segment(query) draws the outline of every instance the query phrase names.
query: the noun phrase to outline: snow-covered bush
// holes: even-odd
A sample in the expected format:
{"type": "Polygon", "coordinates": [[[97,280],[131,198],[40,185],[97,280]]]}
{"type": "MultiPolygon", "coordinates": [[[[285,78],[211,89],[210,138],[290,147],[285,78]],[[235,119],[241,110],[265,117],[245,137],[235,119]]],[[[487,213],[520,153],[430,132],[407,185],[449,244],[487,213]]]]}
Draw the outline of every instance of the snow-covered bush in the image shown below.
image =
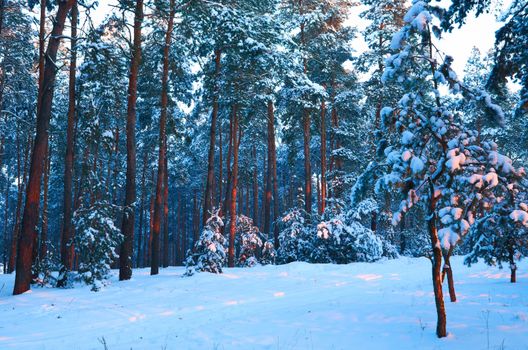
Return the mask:
{"type": "Polygon", "coordinates": [[[313,248],[313,240],[316,233],[312,225],[305,220],[305,213],[295,207],[282,218],[282,222],[283,228],[279,235],[279,248],[277,251],[277,263],[282,264],[298,261],[309,261],[313,248]]]}
{"type": "Polygon", "coordinates": [[[51,246],[51,242],[47,242],[48,250],[46,253],[45,257],[38,256],[35,260],[32,267],[33,279],[32,283],[42,286],[56,287],[58,280],[58,272],[61,267],[59,260],[54,254],[55,249],[51,246]]]}
{"type": "Polygon", "coordinates": [[[260,259],[260,263],[263,265],[275,264],[277,254],[272,241],[267,241],[263,244],[262,253],[260,259]]]}
{"type": "Polygon", "coordinates": [[[120,244],[122,240],[122,236],[119,229],[114,224],[113,218],[117,211],[115,206],[103,200],[100,200],[90,205],[80,207],[74,214],[73,220],[76,232],[74,245],[79,261],[79,267],[75,279],[79,280],[87,284],[92,286],[92,290],[96,291],[105,285],[110,271],[110,264],[119,257],[115,250],[120,244]]]}
{"type": "Polygon", "coordinates": [[[190,276],[197,272],[222,273],[222,269],[225,265],[227,260],[226,244],[226,240],[222,233],[222,229],[224,226],[224,222],[216,211],[207,221],[200,236],[198,241],[196,242],[192,251],[189,251],[186,260],[186,275],[190,276]]]}
{"type": "Polygon", "coordinates": [[[470,265],[477,262],[479,258],[483,259],[485,263],[491,266],[497,265],[502,268],[503,264],[507,264],[511,272],[510,282],[516,282],[516,278],[517,262],[527,255],[528,243],[528,206],[524,203],[520,203],[517,209],[512,210],[507,203],[504,203],[502,210],[495,210],[477,221],[477,222],[472,228],[468,236],[468,240],[472,249],[465,259],[465,264],[470,265]]]}
{"type": "Polygon", "coordinates": [[[239,252],[237,261],[239,266],[244,267],[251,267],[259,264],[256,257],[258,249],[262,246],[262,242],[259,229],[253,223],[252,219],[243,215],[237,216],[236,236],[238,239],[239,252]]]}
{"type": "Polygon", "coordinates": [[[326,220],[321,220],[316,224],[312,224],[313,221],[306,221],[300,210],[293,210],[283,218],[284,228],[280,234],[280,246],[277,254],[279,263],[286,263],[294,261],[304,261],[314,263],[335,263],[344,264],[352,262],[370,262],[378,260],[383,256],[392,257],[397,256],[395,248],[388,242],[376,234],[362,223],[376,205],[370,201],[364,202],[345,213],[331,213],[326,220]]]}

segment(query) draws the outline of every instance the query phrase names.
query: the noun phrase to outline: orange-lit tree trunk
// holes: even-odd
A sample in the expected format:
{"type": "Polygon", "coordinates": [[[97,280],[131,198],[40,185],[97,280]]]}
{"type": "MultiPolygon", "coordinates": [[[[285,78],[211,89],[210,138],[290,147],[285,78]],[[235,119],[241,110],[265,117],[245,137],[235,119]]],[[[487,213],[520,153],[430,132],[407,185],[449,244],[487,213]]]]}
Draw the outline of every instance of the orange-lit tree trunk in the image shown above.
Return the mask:
{"type": "MultiPolygon", "coordinates": [[[[61,262],[64,272],[72,270],[73,266],[74,249],[73,238],[72,216],[73,204],[72,186],[74,153],[74,134],[76,107],[76,100],[75,96],[76,86],[76,40],[72,40],[71,43],[71,59],[69,73],[69,104],[67,122],[66,151],[65,157],[64,180],[64,198],[63,221],[60,252],[61,254],[61,262]]],[[[71,24],[71,33],[72,39],[76,38],[77,34],[77,19],[78,15],[77,4],[72,7],[71,24]]],[[[63,285],[66,281],[66,273],[62,279],[59,280],[59,285],[63,285]]]]}
{"type": "Polygon", "coordinates": [[[202,223],[204,226],[210,216],[210,213],[212,209],[214,174],[214,160],[216,136],[216,128],[218,113],[218,94],[219,94],[217,82],[220,73],[221,65],[221,51],[217,48],[215,51],[215,85],[213,95],[213,107],[211,119],[210,140],[208,155],[208,165],[206,185],[204,199],[203,216],[202,223]]]}
{"type": "MultiPolygon", "coordinates": [[[[159,144],[159,150],[158,167],[156,187],[156,196],[154,210],[154,219],[151,236],[152,236],[152,252],[151,275],[155,275],[159,273],[159,268],[160,262],[159,258],[160,252],[159,246],[160,238],[159,238],[162,219],[166,216],[163,214],[164,206],[164,194],[168,197],[168,189],[165,181],[166,173],[166,125],[168,102],[168,86],[169,64],[169,52],[174,24],[175,8],[175,0],[170,0],[170,10],[167,29],[165,35],[165,44],[163,54],[162,88],[161,97],[161,108],[160,121],[159,144]]],[[[164,238],[164,245],[168,244],[164,238]]]]}
{"type": "Polygon", "coordinates": [[[236,209],[236,204],[238,180],[238,165],[239,149],[241,136],[241,132],[239,132],[239,121],[236,104],[233,108],[233,130],[232,134],[233,142],[233,159],[232,182],[230,201],[230,222],[229,237],[228,260],[228,267],[234,267],[235,261],[235,246],[236,224],[236,218],[237,214],[236,209]]]}
{"type": "Polygon", "coordinates": [[[436,333],[439,338],[445,337],[447,336],[446,325],[446,314],[443,296],[441,271],[442,265],[442,252],[437,229],[436,201],[433,183],[430,183],[429,193],[430,195],[430,201],[428,209],[427,221],[428,229],[431,241],[433,254],[432,259],[432,274],[435,303],[437,314],[437,322],[436,333]]]}
{"type": "MultiPolygon", "coordinates": [[[[164,210],[164,198],[168,193],[168,189],[165,182],[166,172],[166,125],[168,102],[168,86],[169,64],[169,52],[171,41],[174,22],[175,8],[174,0],[170,0],[170,10],[167,29],[165,35],[165,44],[163,54],[162,86],[161,99],[160,130],[159,135],[159,149],[158,168],[156,186],[156,193],[154,211],[154,218],[151,236],[152,236],[152,252],[151,275],[156,275],[159,271],[160,259],[159,261],[160,250],[159,248],[161,223],[165,216],[163,212],[164,210]]],[[[164,238],[164,252],[167,244],[164,238]]]]}
{"type": "MultiPolygon", "coordinates": [[[[304,173],[305,181],[305,210],[309,215],[312,211],[312,181],[310,149],[310,126],[311,122],[310,111],[304,106],[303,111],[303,117],[302,121],[303,129],[303,137],[304,165],[305,175],[304,173]]],[[[305,25],[303,21],[300,26],[301,34],[301,45],[304,47],[306,43],[305,40],[305,25]]],[[[303,65],[304,73],[307,74],[308,68],[307,59],[303,57],[303,65]]],[[[300,15],[303,16],[303,7],[302,0],[299,0],[300,15]]]]}
{"type": "MultiPolygon", "coordinates": [[[[168,171],[168,162],[167,157],[165,157],[164,176],[164,193],[163,197],[164,199],[163,222],[163,243],[164,241],[163,250],[163,267],[169,267],[169,234],[168,227],[169,199],[168,171]]],[[[166,139],[165,141],[165,147],[166,145],[166,139]]]]}
{"type": "Polygon", "coordinates": [[[42,221],[42,225],[40,242],[39,251],[39,257],[41,261],[45,259],[47,254],[48,227],[48,202],[49,182],[51,163],[51,147],[52,146],[48,145],[46,160],[44,176],[44,187],[43,200],[42,221]]]}
{"type": "Polygon", "coordinates": [[[129,79],[128,96],[126,133],[127,153],[127,164],[125,194],[125,211],[123,215],[121,229],[124,239],[120,251],[119,280],[127,280],[131,278],[132,274],[132,259],[134,236],[134,229],[135,213],[134,204],[136,200],[136,139],[135,135],[136,117],[137,87],[137,80],[141,56],[141,30],[143,19],[143,0],[137,0],[136,4],[134,20],[134,35],[129,79]]]}
{"type": "Polygon", "coordinates": [[[136,267],[143,267],[144,263],[143,258],[143,251],[142,247],[144,234],[144,228],[145,206],[145,199],[146,173],[148,158],[148,153],[145,148],[144,153],[143,162],[143,166],[141,180],[141,192],[140,207],[140,211],[138,235],[138,246],[136,262],[136,267]]]}
{"type": "Polygon", "coordinates": [[[442,283],[444,280],[445,276],[447,276],[448,284],[448,289],[451,303],[452,302],[456,302],[457,298],[456,297],[456,293],[454,283],[454,278],[452,268],[450,262],[450,258],[452,254],[454,246],[451,246],[449,250],[444,255],[444,263],[442,271],[442,283]]]}
{"type": "MultiPolygon", "coordinates": [[[[226,161],[226,172],[227,178],[225,192],[225,196],[224,200],[223,205],[220,211],[220,216],[225,215],[226,218],[229,211],[229,201],[231,193],[232,179],[232,173],[231,162],[233,151],[233,146],[234,148],[233,141],[234,137],[233,136],[234,116],[236,113],[236,109],[232,106],[232,112],[230,115],[229,141],[228,147],[228,151],[226,161]]],[[[222,229],[225,230],[225,225],[222,229]]]]}
{"type": "Polygon", "coordinates": [[[35,241],[35,229],[38,219],[40,191],[44,162],[48,137],[49,121],[50,121],[56,72],[56,63],[57,53],[66,18],[75,1],[60,1],[46,53],[46,62],[44,72],[43,84],[39,89],[40,109],[37,114],[37,124],[35,141],[32,154],[27,191],[18,249],[16,268],[16,275],[13,294],[17,295],[25,292],[30,289],[33,245],[35,241]]]}

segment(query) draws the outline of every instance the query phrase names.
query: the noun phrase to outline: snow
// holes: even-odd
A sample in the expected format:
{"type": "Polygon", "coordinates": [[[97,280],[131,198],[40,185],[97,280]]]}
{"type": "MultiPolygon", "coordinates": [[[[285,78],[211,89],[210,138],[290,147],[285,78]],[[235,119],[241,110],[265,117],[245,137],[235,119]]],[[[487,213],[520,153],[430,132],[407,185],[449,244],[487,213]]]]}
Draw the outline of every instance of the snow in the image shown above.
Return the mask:
{"type": "Polygon", "coordinates": [[[412,157],[411,164],[411,168],[413,173],[416,174],[421,173],[424,169],[424,164],[422,160],[418,157],[412,157]]]}
{"type": "Polygon", "coordinates": [[[527,227],[528,227],[528,212],[527,212],[524,210],[515,210],[510,214],[510,218],[516,222],[518,222],[527,227]]]}
{"type": "Polygon", "coordinates": [[[296,263],[247,269],[225,269],[225,273],[219,275],[204,273],[183,279],[184,268],[163,268],[158,276],[149,276],[147,269],[135,270],[132,281],[118,282],[114,276],[112,284],[92,293],[87,286],[73,289],[36,289],[17,297],[10,296],[15,275],[0,275],[0,313],[4,321],[0,329],[0,349],[103,349],[102,341],[112,350],[131,349],[374,349],[524,349],[528,341],[528,305],[525,297],[528,293],[528,262],[519,263],[518,284],[509,284],[509,271],[476,264],[469,268],[462,265],[463,257],[453,257],[451,263],[454,273],[459,302],[450,303],[444,287],[449,336],[443,339],[435,338],[436,317],[431,282],[431,265],[430,260],[405,258],[375,263],[361,263],[338,265],[296,263]]]}

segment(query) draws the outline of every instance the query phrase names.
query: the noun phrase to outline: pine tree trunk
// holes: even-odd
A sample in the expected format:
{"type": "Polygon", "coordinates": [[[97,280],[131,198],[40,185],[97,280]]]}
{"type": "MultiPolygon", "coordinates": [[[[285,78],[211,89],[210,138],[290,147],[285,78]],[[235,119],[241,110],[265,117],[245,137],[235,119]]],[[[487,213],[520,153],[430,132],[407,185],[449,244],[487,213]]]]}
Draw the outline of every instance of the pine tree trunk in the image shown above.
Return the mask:
{"type": "MultiPolygon", "coordinates": [[[[233,133],[234,121],[234,117],[236,110],[233,106],[230,116],[229,142],[228,147],[228,152],[226,160],[226,171],[227,179],[226,184],[224,201],[221,209],[219,213],[220,216],[225,216],[227,218],[229,210],[230,197],[231,193],[232,179],[232,171],[231,162],[233,151],[233,146],[234,148],[233,141],[234,138],[233,133]]],[[[225,225],[222,230],[226,230],[225,225]]]]}
{"type": "Polygon", "coordinates": [[[427,217],[428,217],[427,223],[433,251],[432,264],[432,275],[433,285],[437,315],[437,322],[436,333],[439,338],[445,337],[447,336],[446,325],[446,314],[443,296],[441,273],[442,261],[442,252],[438,235],[436,223],[437,223],[436,208],[436,200],[434,197],[434,187],[431,183],[429,191],[430,195],[430,200],[427,217]]]}
{"type": "MultiPolygon", "coordinates": [[[[168,173],[168,162],[167,157],[165,157],[164,178],[164,208],[163,223],[164,221],[163,230],[164,243],[163,250],[163,267],[166,268],[169,266],[169,232],[168,228],[169,220],[168,222],[169,204],[169,196],[168,173]]],[[[165,148],[167,143],[165,142],[165,148]]]]}
{"type": "Polygon", "coordinates": [[[162,92],[161,97],[161,111],[160,120],[159,143],[159,150],[158,167],[156,187],[156,196],[154,210],[153,230],[151,234],[152,238],[152,250],[151,275],[156,275],[159,271],[159,256],[160,252],[159,247],[161,223],[162,223],[164,206],[163,205],[164,193],[168,193],[168,189],[164,191],[166,155],[166,123],[168,103],[168,85],[169,63],[169,52],[171,41],[175,11],[174,4],[174,0],[170,0],[170,10],[168,26],[165,34],[165,42],[163,58],[162,92]]]}
{"type": "Polygon", "coordinates": [[[182,234],[184,238],[183,242],[182,263],[183,264],[184,264],[186,257],[186,253],[188,249],[188,242],[187,227],[188,211],[187,200],[187,196],[185,193],[184,195],[183,204],[184,202],[182,217],[182,234]]]}
{"type": "MultiPolygon", "coordinates": [[[[39,88],[39,94],[41,88],[43,85],[44,78],[45,58],[45,48],[46,26],[45,28],[46,22],[46,12],[47,0],[40,0],[40,8],[39,31],[39,61],[38,68],[39,74],[38,78],[39,88]]],[[[40,109],[41,97],[40,99],[40,95],[37,100],[37,114],[40,109]]]]}
{"type": "Polygon", "coordinates": [[[142,252],[143,254],[142,246],[143,234],[145,210],[145,199],[146,173],[148,158],[148,153],[145,148],[144,153],[143,162],[143,166],[141,180],[141,188],[140,211],[139,223],[138,238],[138,246],[136,262],[136,267],[143,267],[144,264],[142,260],[142,252]]]}
{"type": "Polygon", "coordinates": [[[9,262],[7,272],[11,273],[15,270],[16,252],[18,241],[19,225],[19,221],[21,208],[23,189],[22,185],[21,172],[21,150],[19,130],[17,130],[16,137],[17,163],[17,197],[15,213],[13,223],[14,221],[11,238],[11,246],[9,258],[9,262]]]}
{"type": "MultiPolygon", "coordinates": [[[[304,168],[305,172],[304,176],[305,184],[305,210],[308,214],[312,214],[312,179],[310,149],[310,125],[311,123],[310,112],[307,108],[303,108],[303,118],[302,122],[303,126],[303,134],[304,168]]],[[[301,44],[303,47],[306,45],[305,40],[305,26],[304,22],[300,25],[301,35],[301,44]]],[[[303,65],[304,73],[307,74],[308,72],[308,66],[307,59],[303,57],[303,65]]],[[[303,5],[302,0],[299,0],[300,15],[303,16],[303,5]]]]}
{"type": "MultiPolygon", "coordinates": [[[[74,133],[76,109],[76,99],[75,94],[76,86],[76,40],[72,40],[71,45],[71,59],[69,73],[69,104],[67,121],[66,152],[65,157],[64,180],[64,198],[63,221],[63,228],[61,238],[61,263],[63,271],[71,271],[73,267],[74,250],[72,220],[72,202],[73,200],[72,191],[74,152],[74,133]]],[[[77,4],[75,3],[72,9],[71,22],[71,37],[76,39],[77,33],[77,25],[78,13],[77,4]]],[[[57,283],[63,286],[66,281],[66,274],[57,283]]]]}
{"type": "MultiPolygon", "coordinates": [[[[264,207],[264,230],[263,232],[268,238],[270,233],[271,211],[272,187],[272,176],[271,174],[272,170],[272,166],[271,162],[272,162],[271,154],[269,130],[269,115],[268,116],[268,148],[267,163],[265,177],[264,207]]],[[[269,114],[269,109],[267,113],[269,114]]]]}
{"type": "Polygon", "coordinates": [[[312,214],[312,181],[311,177],[312,175],[311,170],[310,147],[310,113],[308,110],[304,110],[303,115],[303,125],[304,147],[304,151],[305,189],[305,210],[308,214],[312,214]]]}
{"type": "Polygon", "coordinates": [[[153,241],[153,237],[152,232],[153,234],[154,220],[155,196],[156,195],[151,195],[150,204],[149,216],[150,220],[149,225],[149,237],[147,255],[147,265],[151,267],[152,269],[152,259],[153,241]]]}
{"type": "Polygon", "coordinates": [[[221,204],[222,199],[223,181],[223,147],[222,128],[222,124],[221,120],[218,124],[219,140],[219,171],[218,190],[217,202],[216,204],[218,208],[221,204]]]}
{"type": "Polygon", "coordinates": [[[452,254],[454,247],[452,246],[444,255],[444,263],[442,271],[442,282],[444,281],[446,276],[447,276],[448,282],[448,288],[451,302],[456,302],[457,298],[456,297],[456,293],[454,285],[454,279],[452,269],[450,262],[450,258],[452,254]]]}
{"type": "Polygon", "coordinates": [[[257,154],[255,145],[254,144],[252,148],[253,162],[254,160],[253,169],[253,217],[254,225],[258,227],[259,225],[259,202],[258,204],[259,199],[258,190],[259,192],[258,185],[257,154]]]}
{"type": "Polygon", "coordinates": [[[136,118],[137,86],[137,80],[141,56],[141,30],[143,18],[143,0],[137,0],[136,4],[134,20],[134,34],[131,64],[130,69],[128,95],[127,119],[126,132],[127,154],[127,162],[124,211],[122,221],[121,231],[123,235],[124,239],[121,245],[120,256],[119,280],[127,280],[131,278],[132,274],[132,258],[134,239],[134,234],[135,212],[134,204],[136,200],[136,138],[135,134],[136,118]]]}
{"type": "Polygon", "coordinates": [[[118,185],[119,163],[120,163],[119,156],[119,148],[120,132],[119,125],[116,125],[115,130],[114,156],[113,180],[112,189],[111,194],[112,192],[112,201],[114,204],[118,203],[118,199],[117,195],[118,189],[118,185]]]}
{"type": "Polygon", "coordinates": [[[8,265],[7,263],[8,261],[8,229],[9,207],[9,184],[6,180],[5,189],[5,197],[4,202],[5,206],[4,219],[4,225],[3,248],[3,260],[2,258],[3,266],[3,273],[6,274],[8,265]]]}
{"type": "Polygon", "coordinates": [[[47,58],[44,71],[43,85],[39,89],[40,109],[37,115],[37,128],[35,141],[31,159],[31,164],[25,205],[21,228],[21,233],[18,245],[16,276],[13,294],[17,295],[25,292],[30,289],[33,245],[35,240],[35,229],[38,219],[40,191],[45,155],[48,137],[49,121],[50,121],[56,71],[55,64],[61,36],[63,31],[66,18],[72,7],[75,1],[74,0],[60,1],[49,42],[46,54],[47,58]]]}
{"type": "Polygon", "coordinates": [[[237,214],[236,209],[236,204],[238,180],[238,161],[241,132],[239,132],[239,118],[237,112],[237,107],[236,105],[232,108],[234,109],[233,114],[234,123],[233,128],[233,160],[232,183],[230,202],[230,223],[229,238],[228,261],[228,267],[234,267],[235,263],[235,246],[236,224],[236,218],[237,214]]]}
{"type": "Polygon", "coordinates": [[[20,223],[21,219],[23,200],[23,195],[27,185],[28,160],[32,142],[31,135],[28,135],[23,160],[21,160],[19,139],[17,139],[17,171],[18,185],[17,202],[14,221],[13,231],[11,239],[11,250],[8,269],[8,273],[14,272],[17,259],[17,252],[20,236],[21,227],[20,223]],[[20,170],[21,162],[23,162],[22,176],[20,170]]]}
{"type": "Polygon", "coordinates": [[[326,199],[327,195],[326,190],[327,186],[326,181],[326,169],[327,165],[326,152],[327,152],[326,147],[326,106],[324,98],[321,103],[321,183],[320,202],[320,206],[319,210],[320,214],[323,214],[326,208],[326,199]]]}
{"type": "Polygon", "coordinates": [[[275,117],[273,101],[269,100],[268,104],[268,156],[270,159],[268,163],[270,178],[272,184],[273,194],[273,221],[274,245],[276,249],[279,247],[279,228],[277,222],[279,215],[279,203],[278,188],[277,165],[277,160],[275,136],[275,117]]]}
{"type": "Polygon", "coordinates": [[[516,275],[517,267],[515,263],[514,256],[514,251],[512,247],[510,247],[509,250],[509,258],[511,275],[510,276],[510,282],[512,283],[516,283],[516,275]]]}
{"type": "Polygon", "coordinates": [[[197,226],[198,224],[199,216],[198,203],[197,196],[197,192],[195,189],[194,193],[193,204],[193,246],[198,241],[199,237],[199,231],[197,226]]]}
{"type": "Polygon", "coordinates": [[[43,199],[42,222],[41,237],[40,241],[39,254],[38,254],[41,261],[45,259],[47,254],[48,226],[48,202],[49,182],[51,162],[51,145],[48,145],[46,160],[44,176],[44,188],[43,199]]]}
{"type": "Polygon", "coordinates": [[[216,128],[218,113],[218,95],[219,93],[217,83],[219,77],[221,65],[221,51],[218,49],[215,50],[215,83],[213,101],[213,107],[211,121],[210,142],[208,156],[208,166],[206,186],[204,199],[204,203],[202,224],[205,225],[210,216],[210,213],[212,209],[213,188],[214,176],[214,160],[216,135],[216,128]]]}

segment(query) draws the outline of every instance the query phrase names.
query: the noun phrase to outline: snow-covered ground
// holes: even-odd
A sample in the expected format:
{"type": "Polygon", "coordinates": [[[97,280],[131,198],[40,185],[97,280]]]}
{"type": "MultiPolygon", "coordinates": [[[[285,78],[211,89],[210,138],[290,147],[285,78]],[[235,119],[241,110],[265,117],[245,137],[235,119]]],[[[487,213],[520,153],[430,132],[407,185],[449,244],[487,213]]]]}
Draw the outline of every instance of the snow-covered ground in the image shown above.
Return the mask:
{"type": "Polygon", "coordinates": [[[147,269],[135,270],[133,280],[125,282],[112,281],[111,285],[96,293],[83,286],[67,290],[37,288],[26,294],[15,297],[11,296],[14,276],[0,274],[0,349],[105,349],[144,349],[415,349],[528,349],[528,263],[521,263],[517,284],[510,284],[508,270],[500,270],[480,264],[468,268],[462,265],[462,258],[454,258],[453,264],[459,301],[455,303],[446,302],[449,337],[441,340],[435,337],[435,311],[430,278],[430,262],[426,259],[401,259],[368,264],[360,263],[345,265],[313,265],[302,263],[246,269],[227,269],[223,275],[200,274],[190,278],[181,278],[182,268],[162,269],[160,276],[150,277],[147,269]]]}

